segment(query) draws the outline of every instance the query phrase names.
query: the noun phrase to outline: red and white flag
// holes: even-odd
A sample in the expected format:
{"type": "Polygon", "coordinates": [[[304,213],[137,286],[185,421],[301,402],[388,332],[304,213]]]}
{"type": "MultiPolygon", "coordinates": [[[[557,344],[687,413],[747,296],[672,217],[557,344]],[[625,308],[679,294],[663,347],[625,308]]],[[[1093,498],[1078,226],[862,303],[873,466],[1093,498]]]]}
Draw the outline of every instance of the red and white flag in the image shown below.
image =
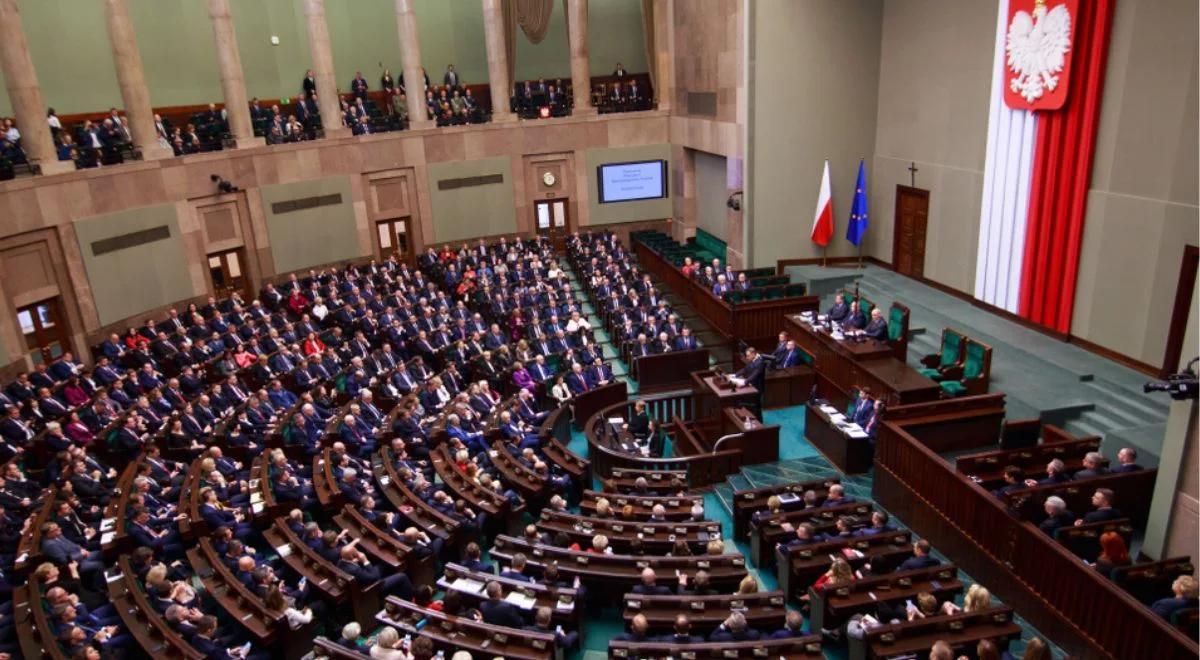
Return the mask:
{"type": "Polygon", "coordinates": [[[817,204],[814,216],[811,240],[822,247],[827,246],[833,234],[833,215],[829,169],[829,164],[826,159],[824,167],[817,204]]]}

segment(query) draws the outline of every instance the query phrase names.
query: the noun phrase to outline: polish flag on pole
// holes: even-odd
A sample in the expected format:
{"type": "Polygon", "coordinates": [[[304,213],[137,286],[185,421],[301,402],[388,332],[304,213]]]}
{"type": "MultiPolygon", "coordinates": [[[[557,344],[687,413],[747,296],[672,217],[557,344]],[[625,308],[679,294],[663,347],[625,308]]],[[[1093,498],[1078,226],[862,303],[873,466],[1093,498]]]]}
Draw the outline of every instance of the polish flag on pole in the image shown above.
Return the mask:
{"type": "Polygon", "coordinates": [[[811,240],[822,247],[827,246],[833,234],[833,215],[829,169],[829,164],[827,159],[824,163],[823,173],[811,234],[811,240]]]}

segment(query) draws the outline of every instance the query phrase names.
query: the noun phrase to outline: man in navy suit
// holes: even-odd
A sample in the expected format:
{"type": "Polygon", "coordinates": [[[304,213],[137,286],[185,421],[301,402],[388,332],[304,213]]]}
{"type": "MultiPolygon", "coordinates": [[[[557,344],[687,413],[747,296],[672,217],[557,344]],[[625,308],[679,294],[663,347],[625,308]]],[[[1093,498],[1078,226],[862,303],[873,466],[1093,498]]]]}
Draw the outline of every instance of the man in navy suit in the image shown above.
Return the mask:
{"type": "Polygon", "coordinates": [[[486,585],[487,600],[480,604],[480,609],[484,622],[493,625],[515,628],[521,628],[524,624],[524,620],[519,610],[513,605],[503,600],[503,591],[499,582],[491,581],[486,585]]]}
{"type": "Polygon", "coordinates": [[[765,380],[766,366],[765,361],[753,346],[745,351],[745,365],[735,374],[745,381],[747,385],[754,387],[757,391],[756,399],[751,411],[760,419],[762,418],[763,395],[765,390],[765,380]]]}
{"type": "Polygon", "coordinates": [[[1113,468],[1111,472],[1118,473],[1123,473],[1139,471],[1145,468],[1136,463],[1137,457],[1136,449],[1129,447],[1124,447],[1118,453],[1118,459],[1119,465],[1113,468]]]}
{"type": "Polygon", "coordinates": [[[581,365],[575,364],[571,372],[566,379],[567,384],[573,394],[578,395],[588,391],[592,388],[587,376],[584,372],[581,365]]]}
{"type": "Polygon", "coordinates": [[[794,340],[788,340],[785,344],[783,350],[776,354],[773,367],[776,369],[782,369],[797,366],[802,363],[801,352],[797,347],[794,340]]]}
{"type": "Polygon", "coordinates": [[[694,336],[692,336],[690,328],[684,327],[681,332],[676,338],[676,350],[692,350],[698,348],[698,344],[694,336]]]}
{"type": "Polygon", "coordinates": [[[862,331],[865,336],[881,341],[886,341],[888,338],[888,327],[887,322],[884,318],[880,309],[876,308],[871,310],[871,320],[862,331]]]}
{"type": "Polygon", "coordinates": [[[930,542],[924,539],[920,539],[913,544],[913,556],[901,563],[896,572],[927,568],[940,565],[940,561],[930,556],[931,548],[930,542]]]}
{"type": "Polygon", "coordinates": [[[856,301],[850,303],[849,311],[841,322],[842,327],[846,329],[859,329],[865,327],[867,323],[865,317],[859,307],[859,303],[856,301]]]}
{"type": "Polygon", "coordinates": [[[829,319],[837,323],[843,323],[850,311],[850,307],[846,304],[845,299],[843,294],[837,294],[835,298],[835,302],[828,312],[829,319]]]}
{"type": "Polygon", "coordinates": [[[1091,500],[1092,504],[1096,509],[1084,515],[1083,519],[1075,521],[1076,526],[1086,523],[1104,522],[1118,519],[1124,516],[1112,506],[1115,496],[1114,492],[1110,489],[1106,488],[1099,488],[1094,493],[1091,500]]]}
{"type": "Polygon", "coordinates": [[[642,570],[641,577],[641,582],[632,588],[632,593],[643,595],[672,595],[670,587],[656,584],[656,574],[653,568],[647,567],[642,570]]]}

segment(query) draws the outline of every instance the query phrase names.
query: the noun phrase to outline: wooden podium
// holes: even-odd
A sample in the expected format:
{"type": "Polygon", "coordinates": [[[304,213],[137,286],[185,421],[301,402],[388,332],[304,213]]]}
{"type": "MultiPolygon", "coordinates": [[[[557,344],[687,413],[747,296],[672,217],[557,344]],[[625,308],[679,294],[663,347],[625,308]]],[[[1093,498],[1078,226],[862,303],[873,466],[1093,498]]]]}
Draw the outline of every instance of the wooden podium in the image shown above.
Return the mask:
{"type": "Polygon", "coordinates": [[[691,372],[696,405],[695,418],[700,423],[717,419],[724,408],[735,407],[754,407],[758,396],[758,390],[750,385],[738,386],[725,375],[721,375],[711,370],[691,372]]]}

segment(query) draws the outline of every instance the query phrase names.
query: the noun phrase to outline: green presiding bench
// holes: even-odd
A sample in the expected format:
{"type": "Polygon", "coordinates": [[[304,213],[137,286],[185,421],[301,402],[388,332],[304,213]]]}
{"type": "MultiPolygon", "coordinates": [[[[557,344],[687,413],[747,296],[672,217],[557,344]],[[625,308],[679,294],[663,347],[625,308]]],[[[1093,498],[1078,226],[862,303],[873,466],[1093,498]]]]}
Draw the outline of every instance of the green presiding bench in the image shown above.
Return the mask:
{"type": "Polygon", "coordinates": [[[988,391],[992,353],[992,347],[969,337],[957,330],[948,327],[943,329],[939,352],[922,358],[921,374],[938,382],[945,394],[954,397],[958,396],[982,394],[988,391]]]}

